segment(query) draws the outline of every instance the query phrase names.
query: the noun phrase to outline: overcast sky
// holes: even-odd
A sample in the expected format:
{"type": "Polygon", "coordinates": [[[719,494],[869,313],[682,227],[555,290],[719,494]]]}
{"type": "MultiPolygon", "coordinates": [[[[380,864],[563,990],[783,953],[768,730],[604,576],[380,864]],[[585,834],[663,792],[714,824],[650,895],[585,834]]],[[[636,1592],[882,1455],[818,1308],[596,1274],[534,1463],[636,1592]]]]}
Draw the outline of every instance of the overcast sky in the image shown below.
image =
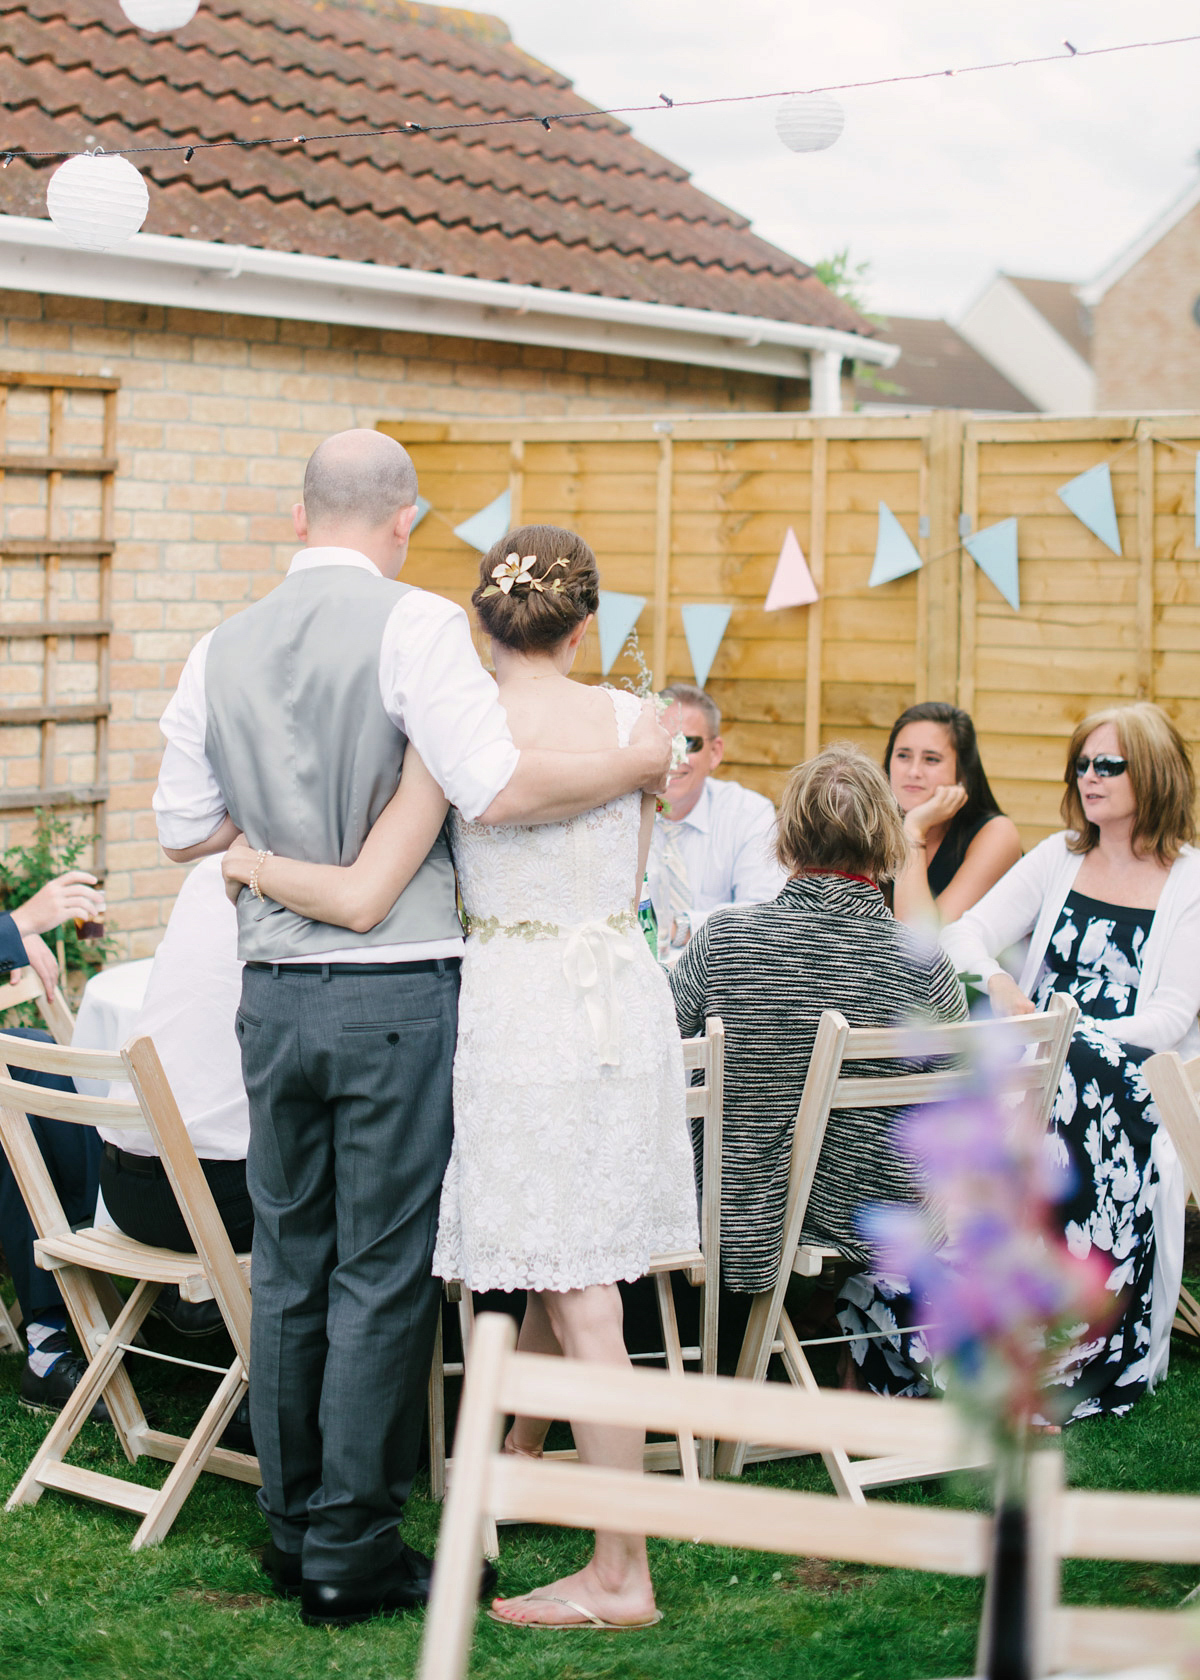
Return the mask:
{"type": "MultiPolygon", "coordinates": [[[[751,218],[760,234],[809,262],[848,246],[854,259],[871,263],[870,305],[882,312],[958,316],[995,270],[1073,280],[1088,280],[1196,179],[1200,132],[1200,43],[846,94],[846,131],[831,150],[802,156],[787,152],[774,135],[775,101],[632,118],[639,138],[689,169],[700,187],[751,218]]],[[[518,45],[571,78],[588,100],[605,105],[806,87],[1062,50],[1064,37],[1080,48],[1200,33],[1198,0],[738,0],[492,0],[518,45]]]]}

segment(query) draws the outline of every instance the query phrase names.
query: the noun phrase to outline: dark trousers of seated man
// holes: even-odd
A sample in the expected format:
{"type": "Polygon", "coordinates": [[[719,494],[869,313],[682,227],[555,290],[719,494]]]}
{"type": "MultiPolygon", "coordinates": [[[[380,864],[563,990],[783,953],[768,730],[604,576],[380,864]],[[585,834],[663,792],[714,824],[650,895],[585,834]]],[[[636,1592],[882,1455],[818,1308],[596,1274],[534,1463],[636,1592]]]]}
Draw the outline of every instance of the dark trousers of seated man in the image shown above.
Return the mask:
{"type": "MultiPolygon", "coordinates": [[[[89,1223],[95,1214],[101,1143],[92,1127],[30,1115],[28,1120],[69,1224],[89,1223]]],[[[24,1320],[29,1325],[45,1321],[46,1315],[60,1319],[66,1310],[53,1273],[35,1266],[33,1250],[36,1232],[8,1162],[0,1150],[0,1244],[9,1267],[24,1320]]],[[[12,1068],[13,1078],[48,1089],[71,1092],[75,1087],[68,1077],[12,1068]]],[[[51,1034],[35,1029],[9,1029],[8,1034],[52,1044],[51,1034]]]]}
{"type": "Polygon", "coordinates": [[[238,1026],[251,1119],[248,1180],[254,1207],[251,1420],[263,1481],[260,1503],[278,1548],[302,1558],[303,1575],[311,1581],[351,1584],[399,1562],[401,1517],[417,1465],[441,1289],[431,1270],[441,1186],[452,1142],[451,1075],[457,1024],[459,962],[435,960],[399,965],[245,965],[238,1026]]]}
{"type": "MultiPolygon", "coordinates": [[[[99,1183],[107,1210],[121,1230],[143,1244],[191,1254],[195,1248],[161,1161],[156,1157],[138,1156],[105,1142],[99,1168],[99,1183]]],[[[253,1234],[253,1212],[246,1181],[246,1161],[200,1159],[200,1165],[235,1253],[249,1252],[253,1234]]]]}

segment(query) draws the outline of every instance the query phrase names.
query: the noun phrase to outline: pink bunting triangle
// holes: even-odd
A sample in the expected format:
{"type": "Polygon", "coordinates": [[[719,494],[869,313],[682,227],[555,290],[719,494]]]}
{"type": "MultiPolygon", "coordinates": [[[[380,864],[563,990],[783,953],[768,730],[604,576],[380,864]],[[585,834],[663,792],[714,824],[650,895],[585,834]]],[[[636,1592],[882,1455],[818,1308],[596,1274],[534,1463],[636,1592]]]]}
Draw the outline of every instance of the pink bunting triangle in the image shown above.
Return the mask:
{"type": "Polygon", "coordinates": [[[814,603],[820,598],[793,528],[788,527],[763,610],[770,611],[814,603]]]}

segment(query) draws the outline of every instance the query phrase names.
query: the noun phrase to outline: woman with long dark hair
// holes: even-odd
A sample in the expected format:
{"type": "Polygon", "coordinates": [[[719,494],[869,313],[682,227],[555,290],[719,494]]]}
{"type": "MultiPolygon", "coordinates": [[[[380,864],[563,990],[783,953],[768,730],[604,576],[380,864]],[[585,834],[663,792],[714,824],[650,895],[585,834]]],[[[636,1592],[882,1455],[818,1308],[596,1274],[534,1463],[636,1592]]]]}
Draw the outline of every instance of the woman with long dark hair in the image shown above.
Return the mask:
{"type": "Polygon", "coordinates": [[[903,815],[909,858],[894,882],[893,913],[906,924],[955,921],[983,896],[1021,856],[1021,843],[1015,824],[1001,812],[981,763],[973,721],[966,712],[945,702],[931,701],[910,706],[893,724],[882,764],[903,815]]]}

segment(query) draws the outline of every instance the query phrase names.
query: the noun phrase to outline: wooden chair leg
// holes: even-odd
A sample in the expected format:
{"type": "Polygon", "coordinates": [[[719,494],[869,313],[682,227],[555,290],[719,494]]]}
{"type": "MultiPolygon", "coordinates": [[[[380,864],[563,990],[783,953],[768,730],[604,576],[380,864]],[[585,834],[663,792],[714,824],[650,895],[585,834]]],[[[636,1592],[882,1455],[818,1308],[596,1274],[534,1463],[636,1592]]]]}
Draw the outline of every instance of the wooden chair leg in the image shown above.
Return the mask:
{"type": "MultiPolygon", "coordinates": [[[[810,1394],[820,1392],[804,1350],[785,1309],[780,1315],[779,1332],[783,1347],[783,1359],[790,1381],[810,1394]]],[[[855,1476],[852,1461],[841,1447],[822,1450],[823,1463],[839,1497],[854,1504],[866,1505],[865,1495],[855,1476]]]]}
{"type": "Polygon", "coordinates": [[[15,1303],[11,1311],[4,1302],[0,1300],[0,1350],[17,1352],[24,1355],[26,1351],[26,1341],[19,1331],[21,1315],[19,1304],[15,1303]]]}
{"type": "Polygon", "coordinates": [[[226,1374],[133,1538],[130,1549],[135,1552],[148,1545],[159,1543],[167,1534],[212,1451],[247,1391],[246,1374],[240,1360],[236,1359],[226,1374]]]}
{"type": "MultiPolygon", "coordinates": [[[[72,1266],[55,1268],[55,1277],[86,1358],[91,1361],[128,1306],[109,1277],[72,1266]]],[[[147,1425],[131,1379],[122,1362],[116,1366],[103,1396],[125,1456],[131,1464],[142,1454],[140,1439],[147,1425]]],[[[140,1282],[130,1297],[130,1302],[138,1300],[142,1307],[127,1339],[132,1341],[160,1291],[161,1285],[140,1282]]]]}
{"type": "Polygon", "coordinates": [[[55,1420],[6,1504],[7,1510],[38,1502],[44,1489],[39,1476],[48,1464],[61,1462],[70,1448],[97,1399],[114,1388],[113,1377],[125,1358],[121,1343],[130,1341],[145,1316],[154,1294],[144,1295],[144,1285],[139,1284],[91,1360],[87,1370],[55,1420]]]}
{"type": "MultiPolygon", "coordinates": [[[[682,1376],[685,1372],[670,1273],[659,1273],[653,1275],[667,1369],[674,1375],[682,1376]]],[[[685,1482],[699,1484],[700,1476],[695,1438],[688,1430],[680,1429],[678,1440],[681,1473],[685,1482]]]]}
{"type": "Polygon", "coordinates": [[[445,1379],[443,1355],[442,1310],[440,1301],[433,1356],[429,1378],[427,1403],[430,1464],[430,1490],[432,1499],[439,1502],[445,1498],[447,1448],[445,1414],[445,1379]]]}
{"type": "MultiPolygon", "coordinates": [[[[761,1382],[765,1380],[775,1338],[778,1313],[773,1313],[774,1293],[766,1290],[753,1298],[736,1372],[738,1380],[761,1382]]],[[[718,1476],[740,1477],[744,1468],[749,1443],[721,1441],[717,1447],[715,1468],[718,1476]]]]}

